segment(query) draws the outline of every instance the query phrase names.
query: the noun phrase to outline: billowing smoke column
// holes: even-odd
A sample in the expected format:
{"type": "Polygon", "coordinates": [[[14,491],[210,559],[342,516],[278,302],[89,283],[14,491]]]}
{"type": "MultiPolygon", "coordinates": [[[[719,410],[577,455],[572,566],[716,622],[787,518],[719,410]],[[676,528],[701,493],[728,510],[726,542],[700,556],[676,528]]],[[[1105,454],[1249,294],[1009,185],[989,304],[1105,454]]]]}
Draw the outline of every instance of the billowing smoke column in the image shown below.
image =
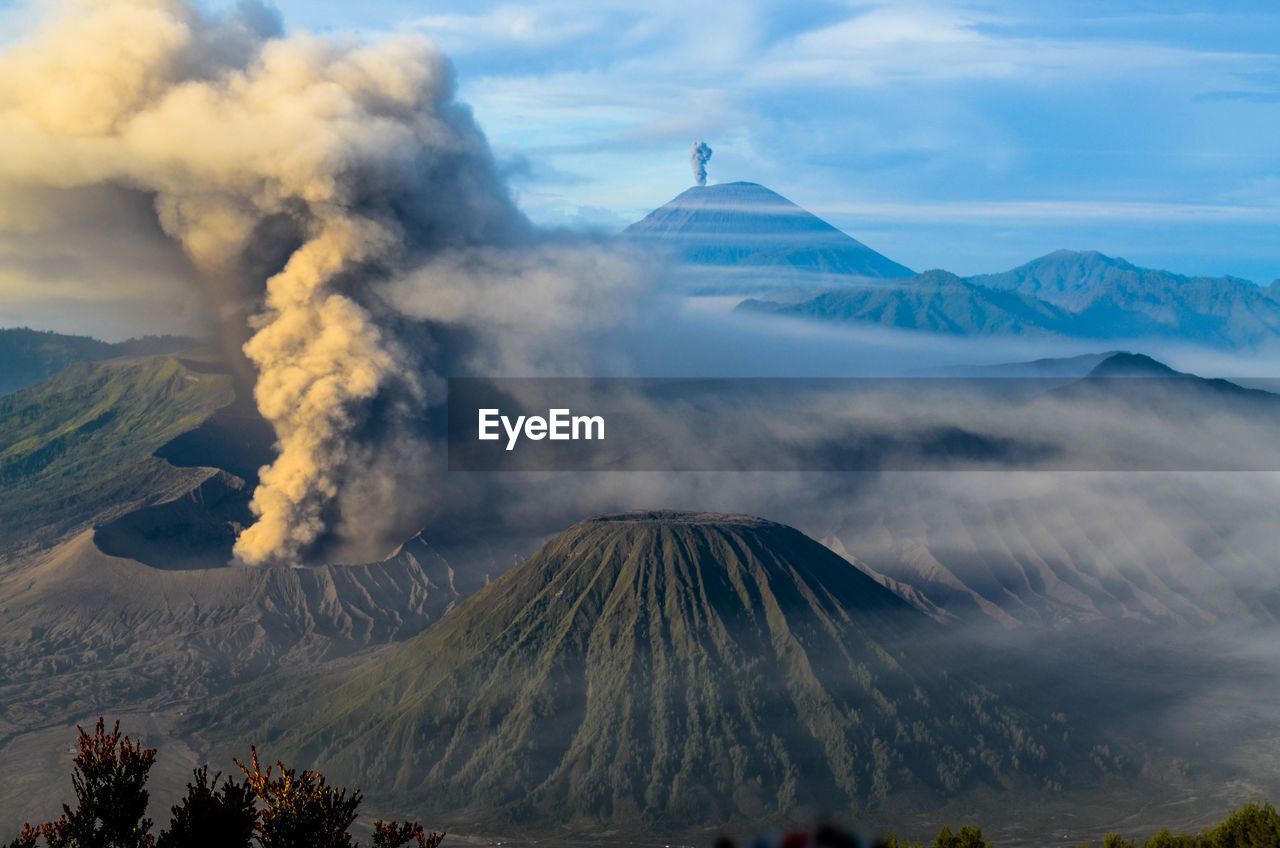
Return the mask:
{"type": "MultiPolygon", "coordinates": [[[[31,203],[23,213],[38,221],[38,197],[98,187],[152,199],[162,231],[181,244],[215,310],[230,319],[257,374],[254,393],[259,409],[276,430],[278,457],[262,474],[251,506],[258,520],[237,539],[234,552],[243,562],[294,561],[324,532],[342,485],[375,467],[377,451],[352,439],[374,417],[369,406],[378,398],[380,416],[423,400],[429,381],[397,332],[406,321],[385,296],[435,257],[529,242],[529,227],[507,197],[486,144],[466,108],[453,100],[452,69],[431,43],[417,36],[395,36],[371,45],[300,35],[285,37],[277,16],[255,2],[244,2],[226,15],[208,17],[182,0],[71,0],[40,30],[0,56],[0,134],[7,150],[0,160],[0,197],[11,186],[31,203]],[[401,398],[385,402],[392,383],[401,398]]],[[[470,297],[436,280],[456,313],[476,311],[459,305],[470,297]]]]}
{"type": "Polygon", "coordinates": [[[697,186],[706,186],[707,172],[706,165],[712,154],[712,149],[703,141],[693,143],[691,150],[690,159],[697,186]]]}

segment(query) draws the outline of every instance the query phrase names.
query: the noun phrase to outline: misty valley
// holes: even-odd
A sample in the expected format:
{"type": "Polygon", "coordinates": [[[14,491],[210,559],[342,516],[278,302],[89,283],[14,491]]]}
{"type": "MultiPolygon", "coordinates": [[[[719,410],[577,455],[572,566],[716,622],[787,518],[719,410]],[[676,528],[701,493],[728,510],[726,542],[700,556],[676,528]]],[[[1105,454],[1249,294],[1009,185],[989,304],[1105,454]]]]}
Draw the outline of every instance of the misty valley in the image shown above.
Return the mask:
{"type": "MultiPolygon", "coordinates": [[[[345,22],[310,33],[259,2],[80,0],[1,14],[0,141],[0,580],[0,844],[18,848],[526,845],[758,846],[1280,848],[1280,522],[1280,284],[1159,269],[1093,250],[1052,250],[1004,272],[1025,212],[1097,210],[1027,201],[955,263],[980,274],[911,268],[933,248],[915,223],[942,203],[877,204],[878,223],[852,214],[800,169],[780,187],[822,215],[755,181],[719,181],[705,123],[618,136],[675,150],[683,190],[645,179],[648,153],[633,160],[645,212],[582,206],[568,224],[531,213],[590,181],[549,164],[599,149],[529,125],[526,154],[485,135],[496,111],[468,106],[470,92],[520,117],[542,100],[463,71],[478,53],[507,72],[549,26],[587,55],[596,17],[504,6],[483,17],[441,12],[385,31],[345,22]],[[886,254],[847,234],[853,222],[886,254]]],[[[925,30],[878,7],[813,15],[868,24],[837,44],[912,43],[925,30]]],[[[1121,205],[1127,225],[1196,214],[1254,223],[1254,207],[1121,205]]],[[[769,173],[747,132],[725,132],[725,173],[769,173]]],[[[1007,23],[964,19],[930,49],[985,43],[1007,23]]],[[[811,71],[806,60],[772,58],[778,82],[811,71]]],[[[1274,239],[1252,249],[1242,228],[1240,253],[1274,261],[1274,239]]],[[[821,54],[823,43],[780,34],[777,42],[821,54]]],[[[592,107],[572,88],[552,112],[592,107]]],[[[917,154],[860,154],[897,169],[917,154]]],[[[815,175],[845,160],[813,152],[815,175]]]]}

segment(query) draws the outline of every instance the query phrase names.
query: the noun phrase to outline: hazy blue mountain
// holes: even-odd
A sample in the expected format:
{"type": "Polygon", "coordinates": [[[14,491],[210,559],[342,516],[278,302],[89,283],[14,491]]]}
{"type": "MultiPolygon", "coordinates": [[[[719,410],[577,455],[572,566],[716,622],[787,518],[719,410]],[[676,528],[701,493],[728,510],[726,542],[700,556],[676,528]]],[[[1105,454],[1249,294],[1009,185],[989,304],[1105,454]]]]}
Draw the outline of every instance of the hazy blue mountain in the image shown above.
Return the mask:
{"type": "Polygon", "coordinates": [[[1144,354],[1128,352],[1114,352],[1103,359],[1086,374],[1087,378],[1179,378],[1200,379],[1193,375],[1177,371],[1166,364],[1144,354]]]}
{"type": "Polygon", "coordinates": [[[176,352],[200,344],[193,339],[170,336],[149,336],[116,343],[109,343],[88,337],[22,328],[0,329],[0,395],[41,381],[53,376],[72,362],[88,362],[123,356],[142,356],[176,352]]]}
{"type": "Polygon", "coordinates": [[[935,270],[898,282],[875,285],[857,285],[830,289],[798,303],[749,299],[739,305],[740,310],[833,321],[877,324],[882,326],[958,335],[1068,336],[1073,333],[1074,319],[1069,312],[1039,299],[1016,292],[996,290],[977,285],[948,272],[935,270]]]}
{"type": "Polygon", "coordinates": [[[1280,303],[1274,298],[1275,292],[1235,277],[1188,277],[1166,271],[1140,268],[1124,260],[1097,253],[1060,250],[1004,273],[970,277],[969,281],[993,289],[1013,291],[1042,299],[1077,315],[1075,334],[1082,337],[1111,338],[1150,336],[1174,337],[1216,346],[1251,347],[1280,338],[1280,303]]]}
{"type": "Polygon", "coordinates": [[[670,252],[685,265],[722,270],[727,268],[765,270],[791,275],[798,272],[877,278],[909,277],[913,271],[875,251],[768,188],[748,181],[692,187],[623,231],[624,240],[670,252]]]}
{"type": "Polygon", "coordinates": [[[623,240],[664,251],[678,259],[675,284],[689,293],[754,294],[773,303],[752,302],[744,308],[789,315],[962,335],[1047,335],[1086,339],[1133,339],[1149,337],[1180,339],[1210,346],[1247,349],[1280,339],[1280,279],[1266,289],[1236,277],[1191,277],[1142,267],[1095,252],[1058,251],[1007,272],[962,278],[936,270],[915,277],[908,268],[885,257],[764,186],[747,181],[691,188],[623,231],[623,240]],[[900,280],[884,289],[856,285],[859,280],[900,280]],[[790,292],[810,292],[797,304],[790,292]]]}
{"type": "Polygon", "coordinates": [[[913,376],[932,377],[993,378],[1082,378],[1117,351],[1100,352],[1069,357],[1052,357],[1023,362],[1002,363],[987,365],[969,364],[929,368],[914,372],[913,376]]]}
{"type": "Polygon", "coordinates": [[[1005,273],[962,278],[939,270],[873,287],[831,286],[798,302],[788,298],[743,301],[740,309],[848,323],[862,323],[958,335],[1045,335],[1086,340],[1175,339],[1216,347],[1250,349],[1280,340],[1280,302],[1274,298],[1278,288],[1264,289],[1241,278],[1194,278],[1143,268],[1093,252],[1059,251],[1005,273]]]}
{"type": "Polygon", "coordinates": [[[1280,409],[1280,395],[1270,390],[1243,386],[1223,378],[1205,378],[1194,374],[1178,371],[1146,355],[1127,352],[1117,352],[1104,359],[1081,380],[1070,385],[1066,390],[1079,396],[1088,393],[1098,397],[1109,397],[1146,410],[1165,409],[1183,423],[1203,415],[1274,416],[1280,409]]]}

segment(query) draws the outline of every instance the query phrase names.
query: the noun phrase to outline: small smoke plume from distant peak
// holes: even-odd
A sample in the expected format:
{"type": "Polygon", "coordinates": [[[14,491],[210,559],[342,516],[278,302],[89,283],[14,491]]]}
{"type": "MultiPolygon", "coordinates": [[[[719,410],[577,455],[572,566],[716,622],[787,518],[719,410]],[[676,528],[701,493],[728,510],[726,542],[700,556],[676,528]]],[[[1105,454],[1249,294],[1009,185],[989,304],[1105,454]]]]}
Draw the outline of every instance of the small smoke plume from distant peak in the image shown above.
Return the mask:
{"type": "Polygon", "coordinates": [[[699,141],[694,143],[691,148],[690,161],[694,173],[696,184],[705,187],[707,178],[707,164],[712,154],[712,150],[706,142],[699,141]]]}

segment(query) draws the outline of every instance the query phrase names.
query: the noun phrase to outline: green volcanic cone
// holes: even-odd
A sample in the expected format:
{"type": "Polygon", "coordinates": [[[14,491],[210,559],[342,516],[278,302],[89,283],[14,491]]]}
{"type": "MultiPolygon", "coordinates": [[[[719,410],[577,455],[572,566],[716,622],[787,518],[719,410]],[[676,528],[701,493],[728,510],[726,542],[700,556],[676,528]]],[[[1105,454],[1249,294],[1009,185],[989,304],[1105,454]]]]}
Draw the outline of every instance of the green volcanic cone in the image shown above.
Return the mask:
{"type": "Polygon", "coordinates": [[[1053,785],[1065,775],[1064,728],[1033,721],[981,687],[948,672],[942,629],[833,552],[790,527],[747,516],[648,512],[602,516],[573,526],[450,613],[424,634],[343,674],[240,704],[240,713],[283,750],[373,791],[391,793],[417,808],[523,821],[683,824],[776,820],[823,812],[840,814],[1016,784],[1053,785]]]}

